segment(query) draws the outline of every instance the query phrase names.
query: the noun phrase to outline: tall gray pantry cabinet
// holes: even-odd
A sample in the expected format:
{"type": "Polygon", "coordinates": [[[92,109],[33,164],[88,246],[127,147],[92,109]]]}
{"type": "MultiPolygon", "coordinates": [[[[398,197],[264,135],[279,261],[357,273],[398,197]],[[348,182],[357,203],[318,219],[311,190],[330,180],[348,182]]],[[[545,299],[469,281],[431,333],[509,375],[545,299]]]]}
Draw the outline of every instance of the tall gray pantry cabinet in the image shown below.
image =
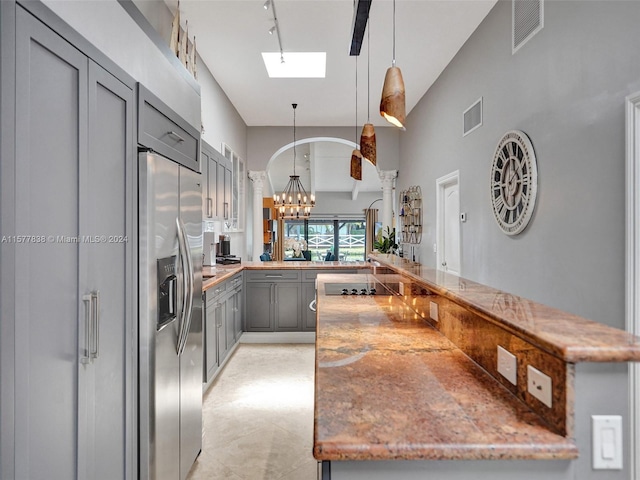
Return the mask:
{"type": "Polygon", "coordinates": [[[28,2],[23,5],[2,1],[0,8],[2,27],[2,134],[1,199],[2,327],[0,339],[2,388],[0,395],[0,479],[126,479],[135,477],[135,325],[136,259],[135,207],[134,82],[42,5],[28,2]],[[35,16],[51,19],[56,32],[35,16]],[[7,115],[16,118],[14,127],[7,123],[7,115]]]}

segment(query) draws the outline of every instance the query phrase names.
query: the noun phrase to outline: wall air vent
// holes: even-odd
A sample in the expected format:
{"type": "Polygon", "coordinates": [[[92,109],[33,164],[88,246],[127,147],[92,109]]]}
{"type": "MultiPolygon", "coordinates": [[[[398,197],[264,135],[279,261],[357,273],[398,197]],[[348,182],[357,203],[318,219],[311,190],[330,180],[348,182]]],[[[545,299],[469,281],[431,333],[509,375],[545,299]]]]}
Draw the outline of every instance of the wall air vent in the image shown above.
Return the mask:
{"type": "Polygon", "coordinates": [[[512,0],[512,55],[539,31],[543,28],[544,18],[543,0],[512,0]]]}
{"type": "Polygon", "coordinates": [[[482,125],[483,117],[483,102],[481,97],[468,108],[463,112],[463,137],[470,133],[482,125]]]}

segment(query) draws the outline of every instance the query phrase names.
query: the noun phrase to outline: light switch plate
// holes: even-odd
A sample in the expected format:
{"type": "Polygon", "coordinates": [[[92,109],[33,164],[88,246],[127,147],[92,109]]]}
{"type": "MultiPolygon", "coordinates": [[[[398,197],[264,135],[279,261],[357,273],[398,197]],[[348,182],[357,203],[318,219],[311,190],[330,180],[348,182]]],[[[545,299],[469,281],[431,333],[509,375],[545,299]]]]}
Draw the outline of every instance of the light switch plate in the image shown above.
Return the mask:
{"type": "Polygon", "coordinates": [[[509,352],[509,351],[498,345],[497,348],[497,369],[500,374],[512,384],[515,385],[517,384],[517,361],[516,356],[509,352]]]}
{"type": "Polygon", "coordinates": [[[528,392],[548,407],[552,408],[552,382],[550,377],[528,364],[527,369],[527,378],[528,392]]]}
{"type": "Polygon", "coordinates": [[[430,301],[430,318],[435,321],[439,321],[438,312],[438,304],[434,302],[430,301]]]}
{"type": "Polygon", "coordinates": [[[623,466],[622,425],[622,417],[618,415],[592,415],[592,465],[594,470],[621,470],[623,466]]]}

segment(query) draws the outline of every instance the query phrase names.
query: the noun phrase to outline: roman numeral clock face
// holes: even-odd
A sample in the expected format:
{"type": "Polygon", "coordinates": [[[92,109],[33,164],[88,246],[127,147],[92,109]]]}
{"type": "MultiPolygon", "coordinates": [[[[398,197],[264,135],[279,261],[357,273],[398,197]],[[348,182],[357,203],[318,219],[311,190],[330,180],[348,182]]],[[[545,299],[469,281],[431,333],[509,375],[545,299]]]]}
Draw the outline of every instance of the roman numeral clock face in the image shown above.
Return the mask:
{"type": "Polygon", "coordinates": [[[535,205],[537,189],[537,169],[535,155],[531,142],[524,132],[514,130],[506,133],[498,144],[493,160],[491,171],[491,201],[495,220],[502,231],[508,235],[516,235],[524,230],[531,218],[535,205]]]}

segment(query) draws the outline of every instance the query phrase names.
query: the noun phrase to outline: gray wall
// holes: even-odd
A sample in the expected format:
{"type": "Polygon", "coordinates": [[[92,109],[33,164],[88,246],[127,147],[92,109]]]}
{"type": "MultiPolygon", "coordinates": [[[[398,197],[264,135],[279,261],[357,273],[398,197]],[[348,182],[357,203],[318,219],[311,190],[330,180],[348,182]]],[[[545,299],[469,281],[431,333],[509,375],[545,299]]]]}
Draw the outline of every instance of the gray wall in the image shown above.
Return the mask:
{"type": "MultiPolygon", "coordinates": [[[[637,60],[637,46],[640,41],[640,3],[633,1],[545,1],[544,28],[515,54],[511,53],[511,2],[500,0],[409,116],[400,144],[401,157],[398,188],[420,183],[424,196],[425,230],[419,252],[421,263],[434,266],[436,179],[459,168],[461,212],[467,212],[467,222],[461,224],[462,276],[619,328],[624,328],[625,140],[624,97],[640,90],[640,64],[637,60]],[[513,238],[502,234],[492,216],[489,195],[489,172],[497,141],[508,129],[524,130],[532,140],[538,163],[538,202],[531,222],[523,233],[513,238]],[[462,112],[482,95],[484,102],[484,126],[462,138],[462,112]]],[[[596,368],[579,366],[576,391],[577,429],[582,458],[568,466],[564,474],[547,478],[604,479],[628,479],[628,472],[592,472],[590,466],[590,414],[620,413],[628,424],[626,366],[601,365],[596,368]],[[605,396],[597,388],[608,377],[605,396]]],[[[628,432],[625,432],[625,469],[630,456],[628,432]]],[[[479,473],[478,478],[503,478],[479,473]]]]}
{"type": "Polygon", "coordinates": [[[435,179],[459,168],[461,212],[467,212],[467,222],[462,224],[462,276],[624,329],[624,184],[625,158],[624,99],[627,94],[640,90],[640,63],[636,62],[639,38],[640,6],[637,2],[596,1],[583,2],[545,1],[545,28],[514,55],[510,54],[511,2],[500,1],[407,119],[408,130],[401,135],[401,160],[398,188],[420,182],[425,199],[425,230],[420,251],[420,262],[435,266],[435,179]],[[538,159],[539,182],[538,201],[531,223],[521,235],[509,237],[500,232],[493,218],[489,198],[489,172],[495,147],[505,130],[520,129],[530,136],[538,159]],[[482,95],[484,102],[484,125],[464,138],[461,133],[462,112],[482,95]]]}
{"type": "MultiPolygon", "coordinates": [[[[355,200],[352,200],[352,196],[350,192],[317,192],[316,205],[312,211],[312,218],[331,218],[335,214],[340,214],[340,217],[345,217],[352,214],[356,218],[360,218],[364,217],[364,211],[374,200],[382,198],[382,189],[378,192],[360,192],[355,200]]],[[[379,210],[379,218],[381,214],[382,203],[381,200],[371,207],[379,210]]]]}

